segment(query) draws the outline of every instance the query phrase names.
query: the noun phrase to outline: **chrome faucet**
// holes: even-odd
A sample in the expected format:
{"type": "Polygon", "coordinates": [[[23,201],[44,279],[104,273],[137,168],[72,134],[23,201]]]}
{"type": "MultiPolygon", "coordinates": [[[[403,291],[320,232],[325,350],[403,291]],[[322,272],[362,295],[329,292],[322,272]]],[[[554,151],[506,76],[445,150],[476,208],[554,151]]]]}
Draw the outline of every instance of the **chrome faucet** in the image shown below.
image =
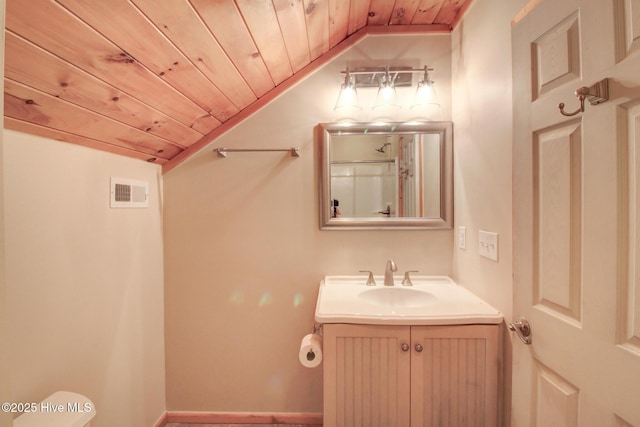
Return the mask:
{"type": "Polygon", "coordinates": [[[394,286],[394,279],[393,274],[396,270],[397,272],[397,267],[394,261],[392,260],[388,260],[386,264],[384,280],[384,285],[387,286],[394,286]]]}

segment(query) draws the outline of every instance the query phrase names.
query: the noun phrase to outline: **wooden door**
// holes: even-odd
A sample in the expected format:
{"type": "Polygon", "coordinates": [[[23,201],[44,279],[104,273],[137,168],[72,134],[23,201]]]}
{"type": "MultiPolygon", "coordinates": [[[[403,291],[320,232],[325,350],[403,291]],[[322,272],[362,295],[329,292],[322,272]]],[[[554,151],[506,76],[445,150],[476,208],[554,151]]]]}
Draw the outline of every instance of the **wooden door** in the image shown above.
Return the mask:
{"type": "Polygon", "coordinates": [[[637,151],[640,146],[640,6],[639,0],[544,0],[512,27],[514,91],[514,315],[525,315],[531,325],[532,344],[526,345],[513,336],[513,380],[512,427],[570,427],[617,427],[640,426],[640,278],[636,271],[640,264],[640,214],[640,157],[637,151]],[[584,112],[568,117],[560,114],[557,104],[563,102],[570,113],[579,107],[573,91],[609,77],[609,100],[595,107],[586,101],[584,112]]]}
{"type": "Polygon", "coordinates": [[[494,427],[498,425],[498,391],[500,359],[499,325],[458,325],[454,326],[435,326],[411,327],[411,427],[494,427]]]}
{"type": "Polygon", "coordinates": [[[410,383],[410,327],[404,326],[325,324],[323,327],[324,427],[409,427],[410,383]]]}

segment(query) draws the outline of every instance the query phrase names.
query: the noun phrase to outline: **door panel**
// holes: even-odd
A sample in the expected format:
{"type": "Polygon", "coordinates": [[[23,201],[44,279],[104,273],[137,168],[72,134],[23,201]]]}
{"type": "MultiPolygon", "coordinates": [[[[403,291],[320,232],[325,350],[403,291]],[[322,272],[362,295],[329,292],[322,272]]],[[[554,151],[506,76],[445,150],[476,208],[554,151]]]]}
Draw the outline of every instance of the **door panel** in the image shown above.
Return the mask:
{"type": "Polygon", "coordinates": [[[538,364],[536,374],[535,393],[536,424],[542,426],[571,427],[577,427],[579,399],[579,390],[571,384],[551,370],[538,364]]]}
{"type": "Polygon", "coordinates": [[[532,63],[534,67],[534,71],[531,76],[533,81],[532,87],[534,100],[543,94],[565,83],[578,79],[581,73],[581,68],[579,44],[579,22],[577,13],[572,13],[560,23],[549,29],[532,42],[532,63]]]}
{"type": "Polygon", "coordinates": [[[629,227],[629,232],[621,237],[629,237],[621,244],[627,252],[624,262],[623,270],[628,272],[627,278],[621,281],[620,303],[619,341],[623,346],[636,353],[640,353],[640,276],[637,268],[640,264],[640,237],[638,233],[640,229],[640,153],[638,149],[640,145],[640,104],[634,104],[623,107],[619,118],[623,128],[627,127],[627,134],[621,133],[621,150],[629,162],[620,166],[629,168],[625,176],[628,176],[628,213],[624,219],[629,227]]]}
{"type": "Polygon", "coordinates": [[[581,128],[579,121],[569,121],[555,127],[538,131],[533,135],[533,228],[534,274],[533,281],[534,303],[539,309],[547,311],[571,323],[578,325],[581,317],[581,270],[582,265],[581,248],[581,169],[582,165],[581,128]]]}
{"type": "Polygon", "coordinates": [[[640,136],[640,0],[544,0],[512,27],[514,98],[514,316],[525,315],[532,327],[532,345],[526,346],[518,340],[513,340],[513,382],[512,427],[546,426],[640,426],[640,280],[640,235],[640,170],[640,136]],[[587,100],[584,111],[570,117],[560,114],[557,105],[562,101],[570,113],[580,107],[574,91],[583,86],[589,86],[605,78],[609,79],[609,101],[593,106],[587,100]]]}

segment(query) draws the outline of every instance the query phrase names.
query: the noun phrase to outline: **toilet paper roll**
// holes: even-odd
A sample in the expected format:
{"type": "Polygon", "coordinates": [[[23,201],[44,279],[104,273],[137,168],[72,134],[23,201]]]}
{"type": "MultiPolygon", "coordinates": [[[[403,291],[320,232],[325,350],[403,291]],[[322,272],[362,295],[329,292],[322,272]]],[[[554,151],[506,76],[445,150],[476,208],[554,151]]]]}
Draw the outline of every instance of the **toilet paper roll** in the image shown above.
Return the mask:
{"type": "Polygon", "coordinates": [[[300,347],[299,356],[300,363],[304,366],[310,368],[318,367],[322,360],[322,337],[317,334],[309,334],[303,337],[300,347]]]}

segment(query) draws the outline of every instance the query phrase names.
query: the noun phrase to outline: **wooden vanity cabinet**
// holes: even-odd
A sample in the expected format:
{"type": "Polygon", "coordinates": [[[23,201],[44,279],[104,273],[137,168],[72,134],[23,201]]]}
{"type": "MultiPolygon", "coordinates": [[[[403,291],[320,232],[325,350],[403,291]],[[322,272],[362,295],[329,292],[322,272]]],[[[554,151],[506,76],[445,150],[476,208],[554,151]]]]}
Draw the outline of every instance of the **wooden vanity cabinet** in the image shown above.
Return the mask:
{"type": "Polygon", "coordinates": [[[498,393],[500,354],[499,325],[403,326],[335,324],[324,324],[323,329],[324,427],[377,427],[494,427],[498,425],[498,393]]]}

